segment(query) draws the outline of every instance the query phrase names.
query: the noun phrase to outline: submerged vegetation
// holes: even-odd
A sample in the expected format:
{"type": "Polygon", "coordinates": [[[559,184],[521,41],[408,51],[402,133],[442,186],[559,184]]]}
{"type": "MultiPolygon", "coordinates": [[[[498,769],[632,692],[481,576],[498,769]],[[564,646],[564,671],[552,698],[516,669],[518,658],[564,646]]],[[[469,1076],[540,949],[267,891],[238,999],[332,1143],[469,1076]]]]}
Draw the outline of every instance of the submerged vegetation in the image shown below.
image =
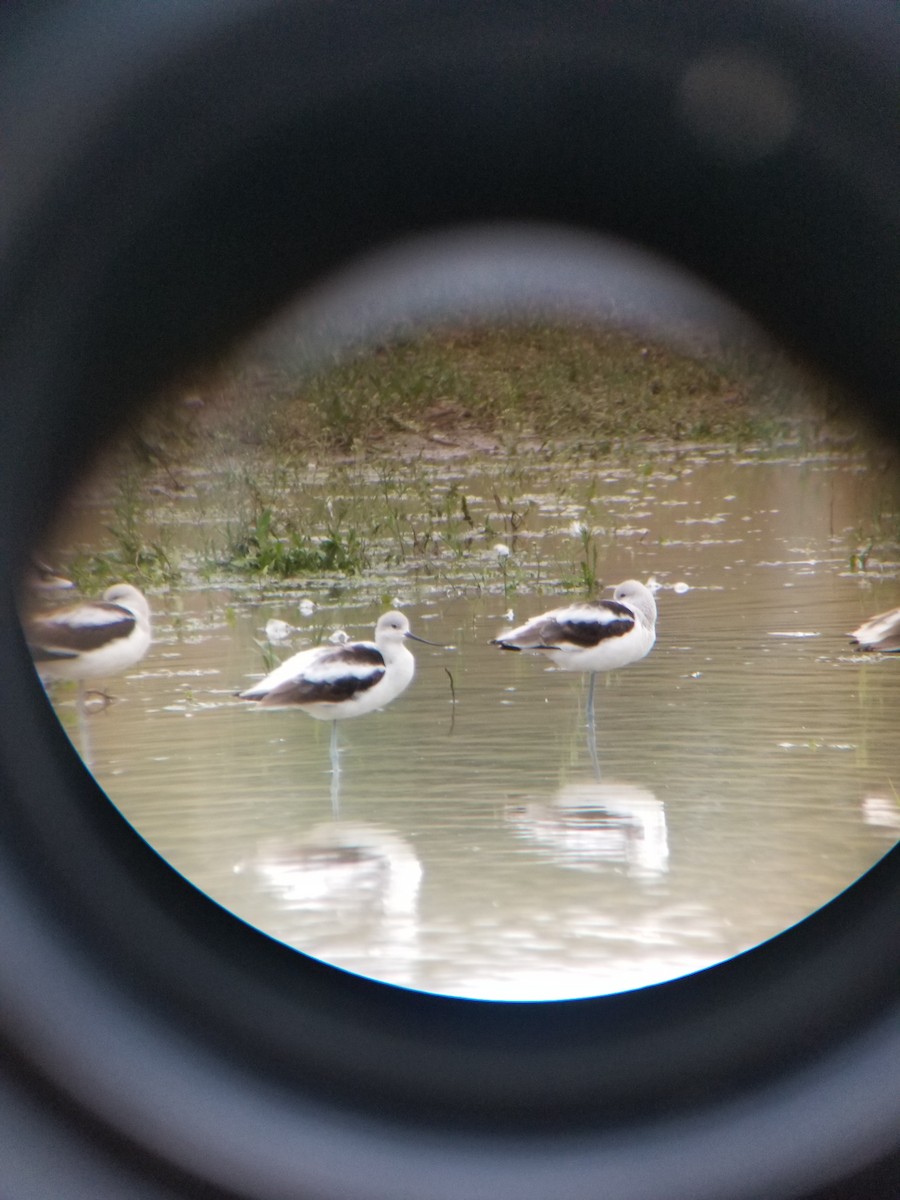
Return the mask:
{"type": "MultiPolygon", "coordinates": [[[[619,332],[578,326],[512,326],[438,332],[360,352],[312,376],[262,354],[224,365],[213,375],[170,390],[139,429],[117,446],[74,506],[98,505],[108,514],[103,547],[80,551],[71,532],[59,538],[65,565],[84,590],[95,590],[120,577],[154,588],[192,579],[325,586],[335,580],[371,579],[387,596],[399,578],[513,593],[525,586],[551,585],[592,594],[600,585],[605,552],[619,541],[641,542],[649,534],[599,498],[597,478],[620,474],[639,510],[656,473],[685,470],[692,454],[762,453],[790,444],[796,452],[863,451],[864,436],[848,424],[833,390],[799,372],[780,355],[754,348],[680,350],[619,332]],[[536,518],[556,512],[565,550],[548,558],[536,518]]],[[[852,570],[862,569],[879,548],[900,548],[896,490],[889,484],[884,505],[868,526],[848,533],[846,553],[852,570]]]]}

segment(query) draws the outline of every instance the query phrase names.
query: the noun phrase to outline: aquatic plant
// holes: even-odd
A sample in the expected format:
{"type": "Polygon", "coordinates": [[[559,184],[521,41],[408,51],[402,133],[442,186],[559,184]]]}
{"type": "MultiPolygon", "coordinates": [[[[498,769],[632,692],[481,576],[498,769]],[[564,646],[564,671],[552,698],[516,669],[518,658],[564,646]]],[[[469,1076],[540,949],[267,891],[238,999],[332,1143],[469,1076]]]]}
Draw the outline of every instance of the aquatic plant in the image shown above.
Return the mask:
{"type": "Polygon", "coordinates": [[[321,537],[305,535],[289,527],[279,531],[271,508],[265,507],[257,515],[254,523],[240,533],[232,535],[228,556],[223,565],[230,569],[254,575],[290,577],[329,572],[357,574],[363,570],[367,561],[364,547],[355,530],[343,532],[335,525],[321,537]]]}
{"type": "Polygon", "coordinates": [[[176,563],[170,533],[151,518],[145,470],[133,466],[125,469],[117,476],[112,518],[105,531],[112,542],[92,551],[78,553],[67,560],[66,571],[79,588],[87,594],[101,590],[113,582],[124,580],[142,587],[169,586],[179,583],[182,568],[176,563]]]}

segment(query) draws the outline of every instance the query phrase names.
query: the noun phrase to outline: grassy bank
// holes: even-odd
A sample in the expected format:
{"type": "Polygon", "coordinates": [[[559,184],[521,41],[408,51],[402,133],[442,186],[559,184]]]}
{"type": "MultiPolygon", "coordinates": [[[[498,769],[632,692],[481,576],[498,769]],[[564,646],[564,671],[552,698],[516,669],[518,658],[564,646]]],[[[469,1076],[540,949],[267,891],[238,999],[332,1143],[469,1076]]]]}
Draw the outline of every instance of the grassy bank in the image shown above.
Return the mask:
{"type": "MultiPolygon", "coordinates": [[[[418,573],[449,579],[470,566],[471,548],[531,533],[537,511],[536,488],[575,511],[585,533],[570,562],[545,566],[560,583],[589,590],[595,580],[597,546],[617,534],[615,522],[594,494],[593,471],[602,466],[626,469],[637,481],[680,454],[790,445],[798,452],[863,443],[862,433],[846,423],[835,395],[776,355],[752,348],[687,352],[614,331],[578,327],[520,326],[445,331],[359,353],[312,376],[264,356],[246,357],[172,390],[142,424],[123,437],[86,489],[80,503],[104,504],[113,513],[104,530],[104,547],[63,557],[87,591],[120,576],[157,587],[191,577],[299,580],[418,573]],[[176,527],[187,504],[209,533],[188,549],[176,527]]],[[[876,543],[900,540],[900,520],[877,516],[846,553],[863,564],[876,543]]],[[[506,591],[518,584],[512,563],[492,563],[506,591]]]]}
{"type": "Polygon", "coordinates": [[[310,379],[265,360],[245,361],[200,384],[194,392],[208,410],[200,427],[210,436],[278,452],[363,453],[400,439],[401,450],[416,449],[415,436],[432,445],[478,444],[505,449],[522,442],[600,456],[646,440],[742,442],[786,436],[802,426],[811,435],[836,413],[835,396],[788,364],[785,356],[735,347],[725,351],[689,353],[626,333],[590,327],[514,326],[445,331],[359,353],[310,379]]]}

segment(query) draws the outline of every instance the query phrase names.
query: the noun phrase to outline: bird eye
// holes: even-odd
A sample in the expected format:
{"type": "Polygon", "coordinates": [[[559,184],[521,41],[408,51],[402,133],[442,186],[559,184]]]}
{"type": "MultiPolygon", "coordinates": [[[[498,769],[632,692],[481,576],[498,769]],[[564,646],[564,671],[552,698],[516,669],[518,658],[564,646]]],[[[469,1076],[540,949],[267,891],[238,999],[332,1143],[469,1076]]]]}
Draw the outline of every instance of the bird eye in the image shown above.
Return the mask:
{"type": "Polygon", "coordinates": [[[69,499],[40,556],[79,585],[79,600],[27,590],[22,616],[60,721],[124,816],[181,872],[228,909],[287,943],[363,974],[446,994],[528,999],[621,991],[709,966],[784,930],[841,891],[885,853],[900,832],[897,643],[864,649],[847,638],[867,618],[900,606],[900,472],[893,454],[857,424],[840,398],[692,280],[645,256],[557,231],[533,242],[514,229],[491,243],[461,236],[405,247],[350,272],[307,308],[289,312],[243,353],[177,384],[69,499]],[[128,616],[102,610],[105,588],[129,582],[149,599],[153,639],[128,658],[128,616]],[[397,604],[408,614],[380,625],[461,647],[453,657],[389,637],[378,649],[377,618],[397,604]],[[499,264],[491,314],[471,313],[488,261],[499,264]],[[426,329],[413,319],[444,288],[448,314],[426,329]],[[513,277],[528,303],[515,307],[501,280],[513,277]],[[397,291],[393,286],[411,257],[419,266],[397,291]],[[119,650],[98,655],[102,627],[119,650]],[[581,297],[562,311],[553,296],[581,297]]]}

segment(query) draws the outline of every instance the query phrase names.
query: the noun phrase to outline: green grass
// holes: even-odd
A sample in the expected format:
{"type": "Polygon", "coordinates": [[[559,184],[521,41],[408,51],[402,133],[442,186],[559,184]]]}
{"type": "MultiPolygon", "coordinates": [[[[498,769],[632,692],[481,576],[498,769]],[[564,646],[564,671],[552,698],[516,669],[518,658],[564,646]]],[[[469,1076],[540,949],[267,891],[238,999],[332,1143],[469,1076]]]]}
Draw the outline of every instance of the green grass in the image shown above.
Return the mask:
{"type": "Polygon", "coordinates": [[[360,574],[366,565],[365,547],[357,531],[353,529],[342,531],[335,525],[320,535],[306,535],[288,524],[279,529],[272,509],[267,507],[259,511],[253,524],[231,534],[227,554],[220,565],[231,571],[257,576],[294,577],[321,573],[360,574]]]}
{"type": "Polygon", "coordinates": [[[105,530],[105,546],[96,550],[76,553],[67,564],[66,571],[81,590],[88,594],[103,590],[114,582],[127,581],[141,587],[171,586],[181,579],[181,570],[176,561],[177,553],[163,529],[148,519],[147,481],[150,473],[147,467],[132,463],[123,467],[113,476],[115,483],[112,518],[105,530]]]}
{"type": "MultiPolygon", "coordinates": [[[[591,593],[599,582],[599,564],[617,536],[616,516],[598,499],[593,479],[597,463],[627,467],[638,487],[654,473],[662,455],[674,460],[698,444],[739,449],[785,443],[810,448],[848,437],[838,396],[779,354],[736,344],[719,353],[681,351],[628,334],[586,326],[515,325],[437,331],[356,354],[314,375],[263,359],[232,359],[212,375],[171,388],[141,426],[130,431],[110,458],[105,497],[113,512],[102,547],[66,560],[79,585],[93,591],[120,577],[147,586],[166,586],[191,572],[207,582],[225,576],[259,581],[371,575],[477,586],[511,595],[531,581],[549,577],[556,585],[591,593]],[[216,482],[202,549],[175,553],[153,493],[166,495],[171,509],[206,478],[216,482]],[[532,540],[537,505],[531,493],[538,487],[579,514],[562,562],[544,561],[540,539],[532,540]],[[512,552],[506,556],[489,551],[500,543],[512,552]]],[[[847,547],[853,569],[864,569],[875,542],[883,542],[898,516],[885,501],[885,515],[847,547]]]]}
{"type": "MultiPolygon", "coordinates": [[[[232,362],[205,385],[191,384],[191,398],[205,402],[200,426],[209,438],[303,456],[379,452],[400,434],[426,439],[474,431],[499,438],[508,450],[524,439],[536,440],[540,447],[601,455],[647,440],[734,442],[782,437],[802,424],[810,435],[817,433],[839,406],[832,389],[799,372],[785,355],[736,345],[719,353],[683,351],[630,334],[587,326],[510,325],[438,331],[352,355],[315,376],[260,361],[232,362]]],[[[180,417],[175,423],[173,455],[188,441],[180,417]]],[[[164,442],[165,421],[156,422],[154,445],[164,442]]]]}
{"type": "Polygon", "coordinates": [[[644,347],[631,338],[588,330],[531,327],[506,330],[483,329],[431,336],[344,364],[297,391],[296,398],[326,442],[340,449],[372,445],[403,426],[425,431],[468,424],[507,439],[534,437],[545,445],[556,441],[601,444],[637,437],[679,436],[721,435],[743,419],[730,408],[733,385],[716,366],[661,349],[644,347]]]}

